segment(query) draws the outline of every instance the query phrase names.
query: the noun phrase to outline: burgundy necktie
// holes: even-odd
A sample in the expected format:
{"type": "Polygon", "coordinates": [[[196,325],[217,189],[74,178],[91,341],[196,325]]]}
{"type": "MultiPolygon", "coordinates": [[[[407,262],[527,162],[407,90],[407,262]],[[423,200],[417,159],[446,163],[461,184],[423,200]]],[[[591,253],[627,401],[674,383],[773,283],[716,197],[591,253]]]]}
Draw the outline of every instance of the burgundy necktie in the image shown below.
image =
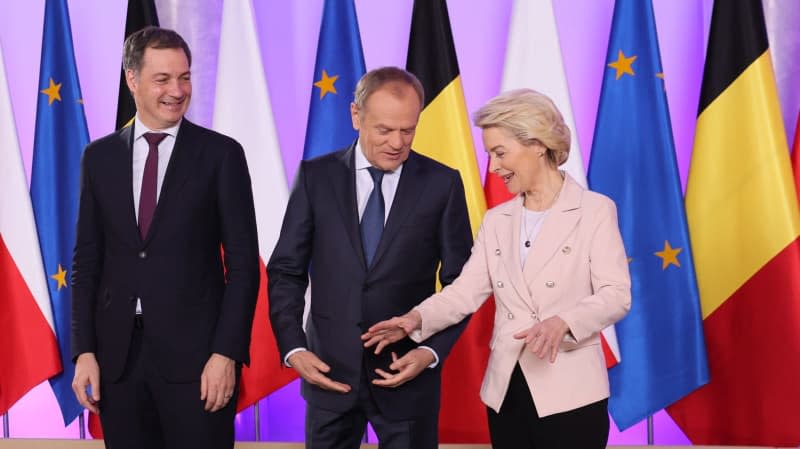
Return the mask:
{"type": "Polygon", "coordinates": [[[163,133],[145,133],[143,137],[147,140],[149,147],[149,151],[146,160],[143,172],[139,206],[138,222],[140,235],[143,241],[147,235],[153,216],[157,202],[158,162],[158,144],[169,134],[163,133]]]}

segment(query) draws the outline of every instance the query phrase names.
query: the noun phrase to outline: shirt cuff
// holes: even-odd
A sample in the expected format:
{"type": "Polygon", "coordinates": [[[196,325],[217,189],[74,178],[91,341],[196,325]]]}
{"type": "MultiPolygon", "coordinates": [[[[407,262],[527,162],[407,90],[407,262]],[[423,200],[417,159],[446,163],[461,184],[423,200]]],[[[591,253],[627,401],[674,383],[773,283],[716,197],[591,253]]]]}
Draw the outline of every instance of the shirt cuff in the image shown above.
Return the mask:
{"type": "Polygon", "coordinates": [[[439,359],[438,355],[435,350],[428,346],[423,345],[418,347],[419,348],[427,350],[431,352],[434,357],[434,362],[427,366],[427,368],[431,369],[436,367],[439,363],[439,359]]]}
{"type": "Polygon", "coordinates": [[[293,349],[288,352],[284,358],[283,362],[286,367],[292,367],[289,361],[290,356],[298,352],[305,351],[308,349],[303,347],[299,347],[293,349]]]}

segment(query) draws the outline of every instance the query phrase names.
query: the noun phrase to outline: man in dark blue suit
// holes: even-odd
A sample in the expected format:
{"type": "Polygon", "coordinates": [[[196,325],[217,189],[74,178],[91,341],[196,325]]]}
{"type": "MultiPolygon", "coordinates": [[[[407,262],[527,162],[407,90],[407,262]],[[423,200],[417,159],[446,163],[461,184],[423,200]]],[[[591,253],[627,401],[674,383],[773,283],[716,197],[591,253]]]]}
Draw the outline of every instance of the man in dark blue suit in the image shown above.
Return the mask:
{"type": "Polygon", "coordinates": [[[268,265],[271,322],[283,360],[303,377],[303,394],[308,404],[306,437],[308,449],[358,448],[368,420],[377,433],[382,448],[428,449],[436,447],[441,365],[465,325],[455,326],[426,341],[426,346],[418,346],[407,338],[377,355],[363,348],[360,336],[371,324],[406,312],[435,291],[437,267],[441,284],[449,284],[458,274],[469,255],[472,240],[462,182],[459,173],[410,149],[425,96],[421,84],[411,73],[390,66],[366,73],[357,86],[351,110],[353,126],[360,133],[357,141],[348,148],[300,164],[279,239],[268,265]],[[306,331],[303,327],[304,297],[310,272],[312,291],[306,331]]]}
{"type": "Polygon", "coordinates": [[[82,405],[100,415],[108,448],[115,449],[233,448],[234,441],[234,417],[240,365],[248,362],[250,335],[259,282],[257,235],[250,178],[242,146],[230,138],[191,123],[184,118],[192,92],[190,72],[191,54],[185,41],[174,31],[150,27],[130,35],[125,43],[124,62],[127,83],[138,107],[134,122],[128,126],[89,144],[83,154],[79,212],[73,266],[72,353],[76,365],[73,389],[82,405]]]}

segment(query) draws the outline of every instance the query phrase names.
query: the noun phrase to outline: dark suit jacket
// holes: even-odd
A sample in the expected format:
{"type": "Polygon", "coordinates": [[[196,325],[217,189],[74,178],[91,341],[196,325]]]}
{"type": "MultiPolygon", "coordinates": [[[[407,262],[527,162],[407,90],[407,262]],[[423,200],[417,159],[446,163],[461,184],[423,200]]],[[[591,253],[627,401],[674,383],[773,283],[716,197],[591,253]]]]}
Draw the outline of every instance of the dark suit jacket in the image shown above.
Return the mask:
{"type": "MultiPolygon", "coordinates": [[[[363,349],[360,336],[371,324],[405,313],[435,291],[436,271],[441,261],[440,280],[445,286],[458,275],[470,252],[472,238],[462,183],[458,172],[412,151],[404,165],[388,219],[371,268],[365,266],[359,228],[356,194],[354,160],[355,144],[348,149],[301,163],[289,201],[280,237],[268,265],[270,316],[282,358],[293,348],[307,347],[331,367],[330,378],[353,387],[349,394],[332,393],[304,383],[303,393],[309,404],[341,413],[353,407],[358,396],[361,376],[366,373],[370,381],[377,377],[374,368],[389,369],[391,350],[400,356],[417,346],[408,338],[388,348],[379,356],[363,349]],[[301,325],[309,270],[312,293],[307,333],[301,325]]],[[[395,389],[371,386],[372,395],[383,413],[398,420],[438,413],[441,362],[437,368],[424,370],[417,378],[395,389]]],[[[435,350],[443,362],[466,323],[429,338],[426,344],[435,350]]]]}
{"type": "Polygon", "coordinates": [[[178,133],[149,232],[144,241],[140,238],[134,210],[132,186],[132,127],[125,128],[89,144],[83,154],[77,235],[73,261],[72,358],[84,352],[95,352],[104,381],[114,381],[122,375],[134,323],[136,299],[141,298],[145,324],[144,341],[167,381],[182,382],[197,381],[209,356],[218,353],[243,363],[249,362],[249,342],[259,280],[257,234],[250,179],[243,150],[233,139],[193,124],[184,118],[178,133]],[[221,244],[224,248],[224,271],[221,244]]]}

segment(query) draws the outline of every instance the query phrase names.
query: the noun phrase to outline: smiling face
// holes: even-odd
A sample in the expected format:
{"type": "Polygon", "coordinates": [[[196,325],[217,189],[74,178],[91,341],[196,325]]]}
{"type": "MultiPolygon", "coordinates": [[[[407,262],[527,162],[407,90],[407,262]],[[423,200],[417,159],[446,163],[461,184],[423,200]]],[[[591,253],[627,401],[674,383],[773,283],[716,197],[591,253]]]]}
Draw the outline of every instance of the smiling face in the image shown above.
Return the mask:
{"type": "Polygon", "coordinates": [[[537,180],[542,179],[548,170],[555,170],[548,163],[544,153],[546,149],[540,142],[536,141],[530,145],[523,145],[507,130],[501,127],[494,126],[483,129],[483,142],[489,156],[489,170],[500,176],[509,192],[515,195],[530,190],[537,180]]]}
{"type": "Polygon", "coordinates": [[[390,82],[375,91],[369,96],[360,110],[355,104],[351,104],[351,114],[353,126],[359,133],[359,142],[366,159],[374,166],[386,171],[394,171],[408,158],[421,110],[420,100],[415,90],[411,86],[398,82],[390,82]]]}
{"type": "Polygon", "coordinates": [[[188,58],[182,49],[168,48],[162,49],[146,48],[143,55],[141,67],[137,73],[132,70],[126,70],[126,81],[135,101],[139,118],[145,126],[153,130],[161,130],[177,125],[187,111],[192,92],[192,86],[188,58]]]}

